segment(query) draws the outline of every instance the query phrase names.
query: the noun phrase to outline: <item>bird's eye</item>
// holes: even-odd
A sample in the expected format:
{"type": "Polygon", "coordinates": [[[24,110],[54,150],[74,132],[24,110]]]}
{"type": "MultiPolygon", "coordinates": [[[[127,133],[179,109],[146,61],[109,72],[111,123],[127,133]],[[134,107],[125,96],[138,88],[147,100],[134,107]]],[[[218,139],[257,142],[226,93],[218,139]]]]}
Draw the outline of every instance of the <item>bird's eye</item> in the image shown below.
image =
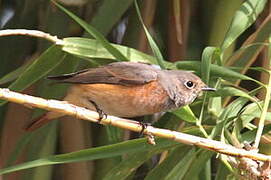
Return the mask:
{"type": "Polygon", "coordinates": [[[185,81],[185,85],[188,89],[192,89],[194,87],[194,83],[191,81],[187,81],[186,83],[185,81]]]}

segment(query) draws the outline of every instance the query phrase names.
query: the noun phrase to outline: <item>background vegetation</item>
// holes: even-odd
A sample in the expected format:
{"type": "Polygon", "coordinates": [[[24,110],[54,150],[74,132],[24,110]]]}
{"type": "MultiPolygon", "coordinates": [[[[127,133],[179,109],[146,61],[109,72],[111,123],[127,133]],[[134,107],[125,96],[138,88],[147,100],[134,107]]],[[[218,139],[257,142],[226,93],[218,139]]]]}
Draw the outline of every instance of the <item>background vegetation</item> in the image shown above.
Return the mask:
{"type": "MultiPolygon", "coordinates": [[[[261,152],[270,154],[270,139],[267,134],[259,141],[262,134],[263,126],[266,122],[264,132],[268,132],[270,115],[267,111],[270,99],[271,84],[269,80],[270,60],[270,3],[266,0],[226,0],[184,1],[180,0],[162,1],[151,0],[137,1],[145,25],[159,47],[159,51],[144,29],[132,0],[83,0],[77,1],[59,0],[69,11],[64,13],[64,9],[47,0],[0,0],[0,29],[37,29],[65,39],[63,46],[55,46],[45,40],[20,36],[0,37],[0,53],[1,57],[0,80],[1,87],[7,87],[13,90],[46,98],[62,99],[68,86],[54,84],[43,78],[49,74],[60,74],[121,60],[139,61],[164,65],[168,68],[175,68],[195,71],[208,84],[219,89],[216,94],[204,96],[196,101],[188,108],[166,113],[156,122],[154,126],[211,138],[243,148],[244,142],[253,143],[255,148],[260,144],[261,152]],[[114,44],[108,44],[103,36],[114,44]],[[259,128],[255,125],[259,122],[259,128]]],[[[36,109],[29,109],[17,104],[1,102],[0,116],[1,134],[1,168],[8,167],[14,170],[18,167],[13,165],[29,161],[30,163],[20,165],[26,167],[34,164],[37,168],[23,170],[3,175],[2,179],[15,180],[84,179],[204,179],[238,179],[238,169],[233,167],[225,156],[218,156],[213,152],[161,139],[157,140],[157,146],[146,145],[146,140],[133,133],[113,127],[107,127],[66,117],[59,121],[55,121],[32,133],[26,133],[22,129],[35,117],[44,112],[36,109]],[[44,158],[42,163],[33,160],[44,158]]]]}

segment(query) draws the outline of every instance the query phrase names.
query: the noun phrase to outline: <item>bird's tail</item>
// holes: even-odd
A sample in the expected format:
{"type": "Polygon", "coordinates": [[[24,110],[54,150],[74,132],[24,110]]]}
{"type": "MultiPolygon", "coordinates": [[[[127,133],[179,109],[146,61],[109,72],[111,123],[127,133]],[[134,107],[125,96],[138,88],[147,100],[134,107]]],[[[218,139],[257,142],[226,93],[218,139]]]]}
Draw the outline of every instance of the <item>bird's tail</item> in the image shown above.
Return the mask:
{"type": "Polygon", "coordinates": [[[49,122],[54,120],[54,119],[62,116],[61,114],[57,114],[53,112],[47,112],[49,113],[45,113],[45,114],[40,116],[36,118],[29,124],[24,128],[26,132],[27,131],[33,131],[39,128],[45,124],[47,124],[49,122]]]}

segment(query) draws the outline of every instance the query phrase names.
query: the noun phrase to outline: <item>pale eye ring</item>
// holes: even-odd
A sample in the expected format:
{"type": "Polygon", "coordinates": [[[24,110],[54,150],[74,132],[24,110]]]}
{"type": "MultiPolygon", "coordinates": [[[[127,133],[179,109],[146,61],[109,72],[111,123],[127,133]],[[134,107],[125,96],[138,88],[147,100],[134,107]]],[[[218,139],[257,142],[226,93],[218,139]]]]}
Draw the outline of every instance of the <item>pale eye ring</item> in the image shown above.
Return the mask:
{"type": "Polygon", "coordinates": [[[191,81],[187,81],[183,84],[189,89],[191,89],[196,85],[191,81]]]}

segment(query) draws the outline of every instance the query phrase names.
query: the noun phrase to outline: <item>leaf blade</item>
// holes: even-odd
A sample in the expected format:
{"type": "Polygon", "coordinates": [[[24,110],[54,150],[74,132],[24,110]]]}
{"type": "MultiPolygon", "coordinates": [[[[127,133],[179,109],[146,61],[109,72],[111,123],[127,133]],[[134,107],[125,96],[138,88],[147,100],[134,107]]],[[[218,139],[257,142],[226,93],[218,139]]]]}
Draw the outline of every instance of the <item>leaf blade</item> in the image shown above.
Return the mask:
{"type": "Polygon", "coordinates": [[[153,146],[146,143],[146,138],[142,139],[137,139],[119,143],[111,145],[101,146],[99,147],[86,149],[74,152],[63,154],[51,156],[24,163],[17,165],[5,168],[0,170],[0,174],[4,174],[25,169],[33,168],[35,167],[49,165],[66,163],[83,161],[101,159],[118,156],[127,153],[141,152],[153,150],[163,148],[169,148],[179,143],[159,138],[156,141],[157,145],[153,146]]]}
{"type": "Polygon", "coordinates": [[[82,20],[74,14],[59,4],[54,1],[52,1],[56,6],[64,12],[76,22],[81,26],[92,36],[100,42],[108,52],[109,52],[119,61],[126,61],[127,59],[124,55],[115,48],[108,42],[104,36],[93,27],[82,20]]]}
{"type": "Polygon", "coordinates": [[[259,14],[261,13],[264,8],[267,1],[265,0],[248,0],[243,3],[239,9],[235,14],[230,27],[221,46],[222,53],[227,48],[238,38],[240,34],[246,30],[252,23],[254,23],[259,14]]]}
{"type": "Polygon", "coordinates": [[[153,53],[155,56],[157,60],[157,64],[159,64],[159,66],[163,69],[165,69],[166,68],[163,62],[164,60],[164,59],[158,47],[148,30],[144,24],[142,17],[141,17],[139,8],[136,0],[134,2],[137,13],[140,21],[142,25],[148,40],[153,53]]]}
{"type": "MultiPolygon", "coordinates": [[[[47,74],[59,64],[63,61],[65,54],[61,49],[59,46],[54,45],[49,48],[40,56],[29,66],[26,69],[18,78],[15,82],[14,82],[8,87],[10,90],[17,91],[21,91],[28,87],[43,77],[47,74]]],[[[7,101],[0,101],[0,105],[2,105],[7,101]]]]}

